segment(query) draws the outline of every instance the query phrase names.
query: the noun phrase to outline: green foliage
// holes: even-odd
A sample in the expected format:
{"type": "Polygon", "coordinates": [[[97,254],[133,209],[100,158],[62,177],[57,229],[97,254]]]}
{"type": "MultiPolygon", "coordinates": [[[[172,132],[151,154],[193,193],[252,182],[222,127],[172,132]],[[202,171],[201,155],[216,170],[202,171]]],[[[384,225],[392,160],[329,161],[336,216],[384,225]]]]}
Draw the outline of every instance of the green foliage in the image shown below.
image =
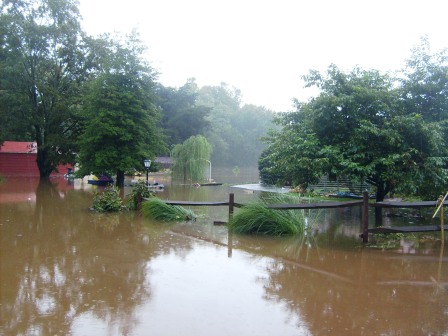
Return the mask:
{"type": "Polygon", "coordinates": [[[266,108],[252,105],[245,105],[241,107],[241,92],[237,89],[223,83],[219,86],[207,86],[203,87],[199,90],[198,103],[211,109],[209,116],[210,126],[205,134],[213,149],[212,160],[216,165],[235,166],[255,166],[260,154],[265,147],[264,143],[259,140],[273,125],[272,121],[274,113],[266,108]]]}
{"type": "Polygon", "coordinates": [[[183,86],[178,89],[167,87],[161,85],[157,86],[158,103],[162,111],[162,117],[161,124],[167,136],[167,142],[168,146],[173,146],[182,143],[192,136],[199,134],[205,134],[210,124],[208,117],[212,108],[197,104],[198,88],[194,79],[190,79],[183,86]]]}
{"type": "Polygon", "coordinates": [[[259,160],[259,168],[261,181],[266,184],[301,186],[305,189],[309,183],[317,183],[319,179],[322,175],[322,171],[325,171],[328,164],[328,160],[321,152],[321,147],[317,138],[310,128],[305,119],[304,113],[299,112],[295,114],[282,114],[275,122],[284,128],[280,131],[271,131],[265,139],[266,142],[270,144],[268,148],[264,150],[259,160]]]}
{"type": "Polygon", "coordinates": [[[123,202],[119,194],[119,190],[117,187],[109,186],[104,189],[104,191],[95,193],[93,202],[92,209],[98,212],[117,212],[121,210],[123,206],[123,202]]]}
{"type": "Polygon", "coordinates": [[[84,131],[81,137],[79,159],[80,167],[79,174],[85,175],[107,171],[117,173],[117,185],[122,186],[124,181],[124,172],[134,168],[143,168],[143,158],[152,158],[160,151],[164,149],[161,132],[157,127],[160,115],[151,95],[155,75],[152,69],[144,63],[141,55],[142,49],[135,35],[131,35],[125,44],[118,41],[107,40],[107,47],[103,50],[105,62],[104,66],[97,78],[89,83],[84,106],[84,131]]]}
{"type": "Polygon", "coordinates": [[[230,231],[240,234],[255,234],[275,236],[288,235],[303,234],[307,228],[306,219],[304,210],[278,210],[270,209],[266,206],[272,204],[281,204],[296,203],[299,198],[288,195],[276,194],[269,197],[247,205],[240,209],[232,218],[228,226],[230,231]]]}
{"type": "Polygon", "coordinates": [[[111,186],[106,187],[103,192],[95,192],[92,208],[93,209],[98,212],[115,212],[127,209],[128,210],[137,210],[139,201],[140,201],[139,196],[141,196],[141,200],[150,198],[154,196],[154,192],[149,189],[144,182],[134,185],[132,190],[130,194],[126,195],[126,200],[122,200],[119,192],[119,188],[111,186]]]}
{"type": "Polygon", "coordinates": [[[367,71],[357,68],[348,73],[343,72],[332,64],[324,75],[314,70],[304,78],[307,87],[315,86],[322,91],[318,96],[306,103],[296,102],[297,112],[282,114],[276,122],[281,126],[281,130],[272,132],[265,138],[268,146],[259,160],[259,168],[262,181],[272,184],[289,184],[306,188],[308,184],[316,183],[322,175],[327,175],[331,178],[346,177],[355,182],[366,181],[376,189],[376,199],[381,202],[390,191],[417,193],[425,197],[433,197],[448,187],[447,113],[441,113],[441,106],[448,101],[448,84],[435,84],[427,91],[419,85],[419,81],[423,80],[421,66],[438,74],[431,78],[424,77],[424,81],[428,83],[439,78],[444,83],[448,83],[441,74],[447,73],[445,64],[433,63],[429,66],[422,55],[418,55],[419,60],[408,64],[416,66],[414,70],[418,75],[413,76],[411,71],[407,73],[408,77],[400,86],[397,80],[374,70],[367,71]],[[420,107],[422,99],[427,103],[423,104],[434,112],[425,115],[420,107]],[[431,107],[429,102],[438,101],[431,107]]]}
{"type": "Polygon", "coordinates": [[[193,136],[188,139],[181,145],[179,144],[174,147],[171,154],[175,164],[172,166],[173,175],[184,180],[199,181],[204,180],[204,172],[209,163],[206,161],[210,161],[211,147],[206,138],[200,135],[196,136],[193,136]]]}
{"type": "Polygon", "coordinates": [[[79,116],[77,112],[81,103],[81,94],[82,86],[91,75],[92,66],[90,53],[80,27],[80,18],[77,1],[71,0],[52,1],[48,0],[8,0],[1,3],[0,25],[1,29],[0,85],[3,91],[0,97],[0,133],[10,140],[37,141],[37,161],[41,178],[47,179],[59,163],[73,162],[77,150],[76,143],[77,136],[80,132],[79,116]]]}
{"type": "Polygon", "coordinates": [[[412,51],[411,57],[407,60],[401,81],[401,95],[404,100],[406,110],[423,116],[426,121],[433,122],[440,122],[448,119],[448,97],[446,91],[448,84],[448,56],[445,50],[431,54],[431,49],[430,44],[427,38],[422,38],[421,43],[415,47],[412,51]]]}
{"type": "Polygon", "coordinates": [[[138,203],[144,199],[147,199],[154,196],[155,192],[150,190],[146,184],[145,182],[141,182],[134,185],[133,186],[131,193],[128,195],[127,206],[129,210],[136,210],[138,207],[138,203]]]}
{"type": "Polygon", "coordinates": [[[148,200],[143,202],[141,208],[142,214],[146,217],[151,218],[158,221],[168,222],[177,221],[184,221],[195,220],[196,216],[193,211],[184,208],[180,206],[171,205],[166,203],[158,198],[153,197],[148,200]]]}
{"type": "Polygon", "coordinates": [[[232,170],[232,174],[233,172],[234,176],[238,176],[240,173],[240,168],[237,166],[235,166],[232,170]]]}

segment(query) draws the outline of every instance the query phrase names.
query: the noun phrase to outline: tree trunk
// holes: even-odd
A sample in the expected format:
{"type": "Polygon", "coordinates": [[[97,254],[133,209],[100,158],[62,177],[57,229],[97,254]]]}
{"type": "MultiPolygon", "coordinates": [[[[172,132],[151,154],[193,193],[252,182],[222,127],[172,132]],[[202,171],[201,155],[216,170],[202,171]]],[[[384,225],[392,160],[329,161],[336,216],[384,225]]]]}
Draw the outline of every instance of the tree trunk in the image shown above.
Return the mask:
{"type": "Polygon", "coordinates": [[[53,171],[53,167],[49,161],[48,155],[48,151],[38,146],[36,162],[39,170],[40,178],[42,180],[49,180],[50,176],[50,175],[53,171]]]}
{"type": "Polygon", "coordinates": [[[123,171],[117,171],[116,180],[116,186],[121,188],[124,187],[124,180],[125,176],[123,171]]]}

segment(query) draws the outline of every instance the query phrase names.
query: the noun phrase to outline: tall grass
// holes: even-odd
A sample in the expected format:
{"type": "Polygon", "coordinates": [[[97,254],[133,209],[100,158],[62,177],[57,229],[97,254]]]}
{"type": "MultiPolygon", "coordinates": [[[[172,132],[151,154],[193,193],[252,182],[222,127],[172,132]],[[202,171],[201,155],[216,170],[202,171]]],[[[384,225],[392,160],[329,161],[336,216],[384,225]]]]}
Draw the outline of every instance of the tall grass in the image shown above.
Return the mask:
{"type": "Polygon", "coordinates": [[[276,236],[303,234],[308,227],[309,223],[307,222],[304,210],[281,210],[269,209],[266,205],[273,204],[283,204],[298,203],[298,197],[282,194],[271,194],[269,196],[247,205],[240,209],[233,217],[230,222],[228,227],[231,232],[242,234],[256,234],[276,236]]]}
{"type": "Polygon", "coordinates": [[[196,218],[196,216],[193,211],[184,208],[180,206],[171,205],[166,203],[158,198],[152,196],[149,200],[142,202],[141,209],[143,216],[156,220],[165,222],[178,221],[185,221],[192,220],[196,218]]]}

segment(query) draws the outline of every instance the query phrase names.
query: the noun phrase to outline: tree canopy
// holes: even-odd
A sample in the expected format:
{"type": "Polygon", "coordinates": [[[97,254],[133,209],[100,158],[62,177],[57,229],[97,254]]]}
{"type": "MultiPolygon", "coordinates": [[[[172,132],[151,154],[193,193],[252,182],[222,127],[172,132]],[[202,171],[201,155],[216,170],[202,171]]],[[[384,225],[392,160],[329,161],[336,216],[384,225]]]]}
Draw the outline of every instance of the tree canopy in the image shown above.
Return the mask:
{"type": "Polygon", "coordinates": [[[178,88],[165,87],[159,84],[156,90],[158,98],[157,102],[161,109],[162,115],[161,125],[164,130],[167,137],[167,143],[169,147],[182,143],[190,137],[199,134],[205,134],[210,124],[208,118],[211,108],[203,105],[198,105],[197,101],[199,90],[197,85],[194,79],[189,79],[182,87],[178,88]]]}
{"type": "Polygon", "coordinates": [[[212,160],[219,165],[253,166],[265,145],[258,139],[271,126],[272,112],[260,107],[249,105],[241,107],[241,92],[225,84],[198,88],[193,78],[180,88],[163,87],[155,82],[157,77],[155,71],[143,62],[142,46],[137,43],[125,45],[107,35],[94,38],[86,35],[81,28],[77,0],[4,0],[0,5],[0,142],[6,141],[37,141],[37,162],[42,179],[47,179],[60,163],[81,163],[81,173],[113,171],[121,176],[123,170],[132,163],[137,170],[141,165],[139,156],[151,157],[167,153],[174,145],[182,143],[192,136],[204,135],[214,149],[212,160]],[[134,147],[116,143],[124,140],[130,133],[139,145],[134,147]],[[114,115],[119,112],[127,111],[125,117],[119,118],[114,115]],[[147,115],[142,120],[138,109],[144,110],[147,115]],[[146,143],[148,149],[142,150],[141,141],[146,143]],[[168,147],[163,145],[163,141],[167,141],[168,147]],[[124,157],[118,158],[118,151],[124,157]]]}
{"type": "Polygon", "coordinates": [[[272,121],[274,116],[273,112],[263,107],[252,105],[242,105],[241,100],[241,91],[222,82],[220,86],[204,86],[199,90],[198,103],[211,109],[208,119],[211,125],[204,134],[212,146],[213,150],[212,159],[216,164],[226,166],[255,166],[260,155],[266,145],[261,141],[261,137],[273,126],[272,121]]]}
{"type": "Polygon", "coordinates": [[[60,162],[73,162],[76,150],[77,139],[80,129],[77,113],[80,103],[82,85],[90,77],[92,64],[90,54],[81,31],[78,4],[76,0],[61,0],[57,1],[43,0],[4,0],[1,5],[0,23],[1,33],[0,69],[2,74],[0,81],[0,116],[2,137],[15,140],[37,141],[37,161],[41,178],[47,179],[60,162]]]}
{"type": "Polygon", "coordinates": [[[122,186],[124,182],[124,173],[129,169],[142,167],[143,159],[148,158],[154,159],[155,155],[164,149],[163,135],[157,126],[160,119],[160,113],[155,104],[154,91],[154,81],[156,74],[141,58],[142,48],[135,34],[128,37],[124,44],[118,41],[109,39],[105,45],[103,66],[96,78],[91,81],[87,87],[84,110],[84,130],[81,136],[79,158],[80,169],[78,174],[82,176],[92,173],[116,172],[117,180],[117,185],[122,186]]]}
{"type": "MultiPolygon", "coordinates": [[[[412,63],[408,63],[408,77],[398,86],[398,80],[374,70],[364,70],[356,68],[346,74],[334,65],[330,66],[325,74],[315,71],[304,77],[307,87],[314,86],[320,89],[321,93],[306,103],[296,102],[297,112],[283,114],[276,122],[283,128],[276,132],[271,132],[266,138],[268,147],[260,158],[259,165],[262,180],[268,183],[287,183],[304,187],[319,180],[325,173],[331,177],[344,176],[356,181],[366,181],[375,187],[377,201],[381,201],[391,190],[418,193],[431,198],[441,193],[448,186],[447,163],[447,140],[444,129],[446,121],[446,110],[440,106],[447,97],[446,84],[441,85],[429,84],[433,81],[426,77],[427,85],[436,86],[433,91],[420,88],[419,66],[412,68],[412,63]],[[432,106],[421,107],[423,96],[426,102],[437,100],[432,106]]],[[[432,73],[447,74],[445,64],[433,63],[432,73]]],[[[413,54],[414,59],[419,65],[426,54],[413,54]]]]}
{"type": "Polygon", "coordinates": [[[161,115],[155,103],[155,87],[156,72],[142,60],[144,50],[135,33],[131,34],[124,43],[107,35],[97,38],[88,37],[81,29],[77,0],[14,0],[6,0],[1,3],[0,68],[2,75],[0,79],[0,141],[7,140],[37,141],[37,161],[41,179],[47,179],[60,163],[77,161],[81,166],[79,174],[113,172],[117,174],[117,182],[121,185],[126,169],[141,167],[143,158],[152,158],[165,150],[161,129],[157,128],[161,115]]]}

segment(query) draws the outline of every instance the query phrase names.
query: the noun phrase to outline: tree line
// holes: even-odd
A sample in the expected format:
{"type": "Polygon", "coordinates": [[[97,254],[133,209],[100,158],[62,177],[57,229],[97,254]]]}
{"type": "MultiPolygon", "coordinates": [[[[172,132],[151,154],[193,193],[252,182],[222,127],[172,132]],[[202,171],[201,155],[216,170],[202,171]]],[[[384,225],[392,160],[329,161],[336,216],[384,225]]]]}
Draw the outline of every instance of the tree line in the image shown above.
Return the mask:
{"type": "Polygon", "coordinates": [[[417,195],[433,200],[448,191],[448,57],[446,49],[431,54],[428,38],[422,38],[421,43],[414,48],[403,69],[394,73],[382,73],[376,70],[367,70],[356,67],[350,71],[344,71],[331,64],[325,73],[313,70],[303,77],[307,87],[319,88],[319,94],[307,102],[295,101],[296,111],[282,114],[275,120],[280,129],[269,133],[265,138],[267,146],[259,160],[260,177],[265,183],[286,184],[306,189],[310,184],[316,184],[324,174],[330,178],[346,177],[353,181],[369,183],[376,194],[376,200],[381,202],[388,193],[403,193],[409,195],[417,195]]]}
{"type": "Polygon", "coordinates": [[[104,34],[98,37],[89,36],[82,30],[77,0],[4,0],[0,6],[0,140],[37,141],[37,162],[41,179],[47,179],[60,163],[79,163],[79,174],[116,173],[118,185],[123,184],[125,171],[143,168],[143,159],[172,154],[172,150],[192,137],[203,136],[210,145],[211,160],[217,165],[245,166],[258,164],[262,181],[271,184],[287,184],[305,189],[325,175],[332,179],[344,176],[355,182],[366,181],[374,188],[378,202],[391,192],[417,194],[433,199],[448,189],[448,67],[446,50],[431,54],[429,42],[425,38],[412,52],[403,69],[392,74],[357,67],[345,72],[333,64],[323,73],[313,70],[303,77],[307,87],[316,87],[320,94],[306,102],[294,101],[295,111],[277,114],[262,107],[242,104],[242,95],[239,90],[224,83],[219,86],[198,87],[193,77],[179,88],[165,87],[157,82],[158,74],[146,60],[146,50],[135,31],[125,37],[104,34]]]}
{"type": "Polygon", "coordinates": [[[98,37],[88,36],[81,28],[81,18],[76,0],[4,0],[0,8],[0,144],[5,140],[26,141],[37,141],[37,162],[41,179],[48,179],[60,163],[78,163],[80,167],[79,174],[111,172],[117,176],[117,184],[122,185],[126,171],[133,168],[142,169],[143,158],[152,158],[159,155],[169,155],[172,149],[192,136],[201,135],[205,136],[213,148],[212,160],[217,164],[242,165],[255,165],[264,146],[258,139],[270,126],[274,113],[262,107],[241,104],[241,92],[223,83],[219,87],[208,86],[199,88],[194,79],[190,79],[180,88],[165,87],[157,82],[157,71],[145,60],[146,50],[135,31],[125,37],[104,34],[98,37]]]}

